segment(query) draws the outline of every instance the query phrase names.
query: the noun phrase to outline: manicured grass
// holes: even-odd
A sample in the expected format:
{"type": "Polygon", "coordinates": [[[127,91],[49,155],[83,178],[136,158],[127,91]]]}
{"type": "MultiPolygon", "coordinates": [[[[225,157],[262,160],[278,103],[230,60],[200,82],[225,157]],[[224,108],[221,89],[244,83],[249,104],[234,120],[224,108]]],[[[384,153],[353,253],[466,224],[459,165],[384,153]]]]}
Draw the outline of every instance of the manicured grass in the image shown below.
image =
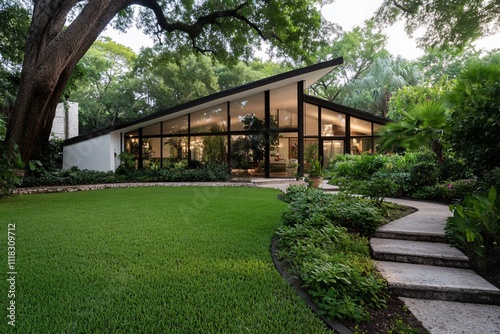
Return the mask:
{"type": "MultiPolygon", "coordinates": [[[[321,333],[328,332],[323,324],[305,305],[276,271],[270,257],[270,242],[286,204],[277,199],[277,191],[268,189],[217,187],[161,187],[118,189],[59,194],[27,195],[0,201],[1,253],[7,252],[7,224],[16,224],[16,325],[18,333],[321,333]]],[[[7,301],[2,297],[3,318],[0,328],[8,328],[6,315],[7,301]]],[[[0,293],[6,296],[8,289],[6,279],[0,281],[0,293]]],[[[5,276],[7,269],[6,258],[2,255],[0,265],[5,276]]]]}

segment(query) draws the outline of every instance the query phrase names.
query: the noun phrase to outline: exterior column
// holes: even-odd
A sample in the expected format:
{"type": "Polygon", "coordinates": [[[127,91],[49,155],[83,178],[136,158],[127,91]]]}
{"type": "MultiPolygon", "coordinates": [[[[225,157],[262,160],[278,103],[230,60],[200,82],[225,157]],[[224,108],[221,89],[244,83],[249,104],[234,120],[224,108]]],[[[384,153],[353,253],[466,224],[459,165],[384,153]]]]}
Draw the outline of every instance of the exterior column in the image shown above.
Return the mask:
{"type": "Polygon", "coordinates": [[[297,104],[298,116],[298,165],[299,163],[298,170],[298,174],[303,177],[304,173],[304,83],[305,82],[301,81],[297,83],[297,100],[298,106],[297,104]]]}

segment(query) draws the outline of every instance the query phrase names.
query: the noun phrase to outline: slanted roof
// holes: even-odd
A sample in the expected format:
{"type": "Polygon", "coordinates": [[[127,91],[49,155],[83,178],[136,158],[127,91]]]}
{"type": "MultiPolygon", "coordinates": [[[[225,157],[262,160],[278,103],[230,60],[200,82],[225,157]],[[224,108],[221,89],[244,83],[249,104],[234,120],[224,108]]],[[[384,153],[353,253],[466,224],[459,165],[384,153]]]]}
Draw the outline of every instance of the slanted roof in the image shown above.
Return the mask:
{"type": "Polygon", "coordinates": [[[190,113],[199,110],[212,107],[229,101],[236,100],[274,89],[304,81],[304,89],[308,87],[343,63],[343,58],[339,57],[334,59],[280,74],[217,93],[201,98],[164,110],[151,114],[135,120],[71,138],[65,141],[65,145],[70,145],[115,131],[126,132],[134,130],[139,127],[143,127],[190,113]]]}

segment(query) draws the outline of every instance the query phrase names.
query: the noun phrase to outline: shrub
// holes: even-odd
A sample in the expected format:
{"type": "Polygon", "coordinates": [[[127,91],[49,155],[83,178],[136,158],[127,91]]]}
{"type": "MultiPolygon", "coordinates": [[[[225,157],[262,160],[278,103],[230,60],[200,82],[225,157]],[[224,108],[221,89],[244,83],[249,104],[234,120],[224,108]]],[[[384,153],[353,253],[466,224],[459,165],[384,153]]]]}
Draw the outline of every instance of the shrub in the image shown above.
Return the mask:
{"type": "Polygon", "coordinates": [[[365,320],[368,316],[366,307],[383,307],[385,303],[386,288],[382,279],[378,277],[373,263],[369,257],[368,240],[347,233],[345,228],[336,226],[326,219],[320,227],[307,221],[302,224],[282,227],[278,232],[279,240],[280,257],[290,265],[291,272],[302,280],[306,289],[320,309],[322,313],[333,319],[349,319],[357,321],[365,320]]]}
{"type": "Polygon", "coordinates": [[[4,149],[5,141],[4,143],[6,132],[6,123],[0,116],[0,146],[1,150],[0,159],[0,198],[10,195],[11,191],[16,185],[20,180],[18,173],[17,174],[16,169],[20,169],[24,168],[24,164],[21,159],[18,149],[18,145],[14,145],[14,150],[12,154],[10,154],[4,149]]]}
{"type": "Polygon", "coordinates": [[[455,85],[448,97],[449,102],[452,108],[450,142],[456,154],[466,160],[473,171],[478,176],[499,166],[500,166],[500,155],[495,152],[500,152],[500,142],[497,137],[500,130],[500,79],[500,64],[489,64],[477,63],[466,68],[458,77],[455,85]]]}
{"type": "Polygon", "coordinates": [[[484,264],[487,257],[491,254],[500,253],[500,200],[497,196],[496,190],[493,186],[487,195],[466,195],[462,204],[455,204],[450,206],[450,210],[453,212],[453,217],[448,218],[445,228],[446,233],[452,244],[466,251],[466,253],[474,255],[479,259],[480,266],[484,264]]]}
{"type": "Polygon", "coordinates": [[[76,167],[66,170],[51,172],[43,172],[39,177],[29,176],[24,178],[19,186],[26,187],[41,186],[91,184],[122,182],[177,182],[188,181],[192,182],[211,181],[228,181],[229,175],[227,169],[222,166],[209,165],[192,170],[179,168],[151,170],[128,170],[124,167],[120,173],[94,171],[88,170],[79,170],[76,167]]]}

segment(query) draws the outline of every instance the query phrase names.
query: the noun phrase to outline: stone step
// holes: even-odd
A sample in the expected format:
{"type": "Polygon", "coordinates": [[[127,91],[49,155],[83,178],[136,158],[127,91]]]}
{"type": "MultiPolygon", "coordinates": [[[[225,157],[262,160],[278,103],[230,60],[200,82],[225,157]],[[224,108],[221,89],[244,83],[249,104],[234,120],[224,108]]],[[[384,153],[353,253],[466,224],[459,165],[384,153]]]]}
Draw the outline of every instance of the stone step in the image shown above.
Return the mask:
{"type": "Polygon", "coordinates": [[[375,261],[378,268],[388,282],[389,289],[397,296],[421,299],[440,300],[483,304],[500,305],[500,290],[471,270],[467,269],[443,267],[415,264],[380,261],[375,261]]]}
{"type": "Polygon", "coordinates": [[[376,260],[408,263],[463,268],[469,268],[469,258],[457,249],[445,243],[439,243],[416,241],[403,240],[379,238],[374,237],[370,239],[370,244],[372,252],[372,257],[376,260]]]}
{"type": "Polygon", "coordinates": [[[470,334],[475,333],[481,334],[485,333],[492,334],[500,334],[500,306],[492,305],[464,303],[457,302],[439,301],[405,298],[401,298],[411,312],[419,319],[430,334],[449,334],[466,333],[470,334]]]}
{"type": "Polygon", "coordinates": [[[444,230],[444,222],[431,224],[428,223],[410,219],[411,215],[408,216],[380,227],[375,231],[374,237],[391,239],[395,239],[417,241],[447,243],[447,239],[444,230]]]}

